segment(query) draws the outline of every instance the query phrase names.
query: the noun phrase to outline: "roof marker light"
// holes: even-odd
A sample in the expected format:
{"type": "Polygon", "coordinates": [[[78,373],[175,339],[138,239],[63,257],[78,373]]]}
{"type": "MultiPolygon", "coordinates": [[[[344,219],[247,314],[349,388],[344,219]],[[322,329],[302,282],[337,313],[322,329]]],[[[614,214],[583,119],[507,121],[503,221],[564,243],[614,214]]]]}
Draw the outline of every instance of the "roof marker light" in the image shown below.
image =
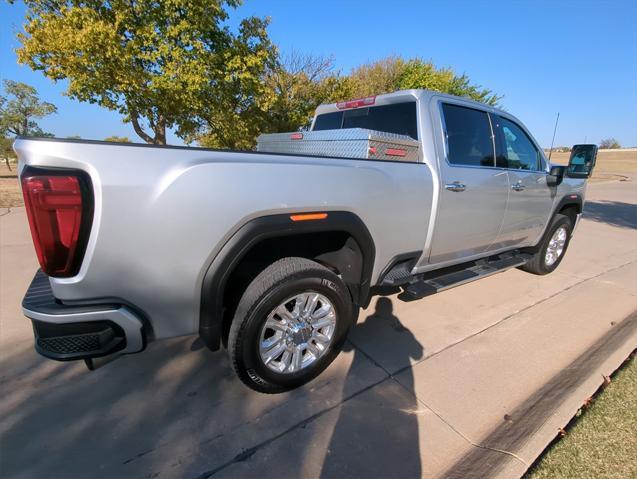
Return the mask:
{"type": "Polygon", "coordinates": [[[293,133],[290,135],[290,139],[293,140],[298,140],[303,139],[303,133],[297,132],[298,133],[293,133]]]}
{"type": "Polygon", "coordinates": [[[339,109],[345,109],[356,108],[366,106],[374,105],[375,103],[376,96],[370,96],[364,98],[356,99],[337,103],[336,106],[339,109]]]}

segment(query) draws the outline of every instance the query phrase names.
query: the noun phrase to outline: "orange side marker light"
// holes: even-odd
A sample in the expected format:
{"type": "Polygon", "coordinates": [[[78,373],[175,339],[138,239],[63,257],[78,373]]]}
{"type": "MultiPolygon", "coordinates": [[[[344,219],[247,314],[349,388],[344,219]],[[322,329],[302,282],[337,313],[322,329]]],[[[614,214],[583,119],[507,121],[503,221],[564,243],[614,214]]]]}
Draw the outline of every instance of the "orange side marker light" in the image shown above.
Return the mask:
{"type": "Polygon", "coordinates": [[[318,220],[322,220],[327,218],[328,214],[326,213],[308,213],[306,214],[299,214],[291,215],[290,218],[293,221],[301,221],[318,220]]]}

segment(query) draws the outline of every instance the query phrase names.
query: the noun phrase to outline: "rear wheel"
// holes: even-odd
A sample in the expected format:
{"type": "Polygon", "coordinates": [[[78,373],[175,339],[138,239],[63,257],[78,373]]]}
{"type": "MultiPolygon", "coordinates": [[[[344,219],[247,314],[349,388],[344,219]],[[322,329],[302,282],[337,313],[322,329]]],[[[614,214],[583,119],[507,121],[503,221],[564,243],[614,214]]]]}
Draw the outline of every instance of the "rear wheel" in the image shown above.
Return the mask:
{"type": "Polygon", "coordinates": [[[553,219],[533,257],[524,265],[519,268],[523,270],[538,275],[544,275],[550,273],[555,270],[562,260],[569,244],[573,226],[570,217],[560,214],[556,214],[553,219]]]}
{"type": "Polygon", "coordinates": [[[241,380],[251,388],[261,392],[274,393],[290,390],[308,382],[322,372],[338,354],[353,318],[353,307],[348,290],[339,277],[330,270],[315,262],[302,258],[284,258],[270,265],[251,282],[241,298],[231,325],[228,342],[229,353],[234,369],[241,380]]]}

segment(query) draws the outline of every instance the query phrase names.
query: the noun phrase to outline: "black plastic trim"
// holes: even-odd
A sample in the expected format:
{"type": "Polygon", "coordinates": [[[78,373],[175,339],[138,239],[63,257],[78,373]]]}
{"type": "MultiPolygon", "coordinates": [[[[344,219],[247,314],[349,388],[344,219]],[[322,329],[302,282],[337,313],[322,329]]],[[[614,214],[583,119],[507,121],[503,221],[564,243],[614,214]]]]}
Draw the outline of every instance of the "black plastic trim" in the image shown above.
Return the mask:
{"type": "Polygon", "coordinates": [[[49,278],[42,270],[38,270],[33,279],[23,299],[22,304],[22,308],[38,313],[52,315],[62,315],[82,313],[99,312],[118,309],[121,305],[117,304],[83,304],[71,305],[65,304],[55,298],[50,285],[49,278]]]}
{"type": "MultiPolygon", "coordinates": [[[[36,337],[35,346],[36,351],[47,358],[61,361],[99,357],[108,355],[125,348],[126,344],[125,334],[120,326],[109,320],[104,320],[64,323],[54,323],[30,318],[34,327],[34,333],[36,337]],[[39,342],[39,337],[56,338],[75,336],[90,333],[96,329],[105,329],[104,323],[117,333],[117,341],[110,344],[98,351],[94,351],[89,354],[55,354],[45,349],[39,342]]],[[[29,312],[54,316],[63,316],[96,312],[105,313],[116,311],[123,306],[128,306],[131,310],[135,308],[123,303],[106,302],[85,304],[67,304],[54,297],[48,276],[42,271],[38,269],[22,301],[22,307],[29,312]]],[[[136,312],[144,328],[141,335],[142,345],[141,352],[146,348],[149,336],[152,330],[147,329],[148,319],[136,312]]]]}
{"type": "Polygon", "coordinates": [[[553,212],[553,216],[566,206],[571,205],[575,205],[578,209],[578,213],[582,213],[583,209],[583,202],[582,197],[578,194],[568,194],[563,197],[557,205],[553,212]]]}
{"type": "Polygon", "coordinates": [[[41,355],[50,359],[61,361],[67,361],[103,357],[124,349],[126,345],[125,335],[121,327],[111,321],[105,320],[85,322],[63,323],[52,323],[31,319],[35,338],[35,349],[41,355]],[[72,345],[89,336],[97,343],[95,349],[73,350],[72,345]],[[58,347],[50,346],[57,343],[58,347]]]}
{"type": "Polygon", "coordinates": [[[92,182],[89,174],[85,171],[79,169],[26,166],[21,173],[20,178],[20,182],[24,177],[35,176],[75,176],[79,181],[82,198],[82,216],[81,220],[77,246],[74,254],[71,272],[64,275],[51,275],[54,277],[70,277],[74,276],[78,273],[85,255],[93,222],[94,212],[94,192],[92,182]]]}
{"type": "MultiPolygon", "coordinates": [[[[386,276],[394,267],[403,262],[412,261],[411,268],[413,268],[418,260],[422,255],[422,250],[405,253],[402,253],[397,255],[392,258],[381,272],[377,281],[377,285],[382,286],[386,276]]],[[[389,286],[394,286],[393,284],[389,286]]]]}
{"type": "Polygon", "coordinates": [[[275,237],[324,232],[346,232],[355,239],[363,255],[362,271],[358,291],[358,304],[365,305],[369,298],[370,285],[375,255],[375,248],[373,240],[363,221],[354,213],[343,211],[328,211],[327,219],[311,221],[292,221],[289,213],[260,217],[252,220],[245,224],[230,238],[210,264],[203,279],[200,309],[200,321],[199,334],[206,346],[212,350],[219,350],[222,332],[224,286],[235,267],[250,249],[263,240],[275,237]]]}

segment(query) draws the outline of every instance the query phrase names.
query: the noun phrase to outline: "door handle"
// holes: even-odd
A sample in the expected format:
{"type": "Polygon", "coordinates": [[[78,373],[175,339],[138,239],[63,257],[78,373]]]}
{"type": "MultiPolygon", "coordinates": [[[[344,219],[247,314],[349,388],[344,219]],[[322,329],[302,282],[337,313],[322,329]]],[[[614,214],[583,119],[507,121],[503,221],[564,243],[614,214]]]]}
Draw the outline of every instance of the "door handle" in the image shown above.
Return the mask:
{"type": "Polygon", "coordinates": [[[466,190],[466,185],[463,184],[457,181],[456,181],[452,183],[445,184],[445,188],[450,191],[457,192],[462,192],[466,190]]]}
{"type": "Polygon", "coordinates": [[[525,189],[525,185],[523,185],[521,181],[519,181],[511,185],[511,189],[515,191],[522,191],[525,189]]]}

